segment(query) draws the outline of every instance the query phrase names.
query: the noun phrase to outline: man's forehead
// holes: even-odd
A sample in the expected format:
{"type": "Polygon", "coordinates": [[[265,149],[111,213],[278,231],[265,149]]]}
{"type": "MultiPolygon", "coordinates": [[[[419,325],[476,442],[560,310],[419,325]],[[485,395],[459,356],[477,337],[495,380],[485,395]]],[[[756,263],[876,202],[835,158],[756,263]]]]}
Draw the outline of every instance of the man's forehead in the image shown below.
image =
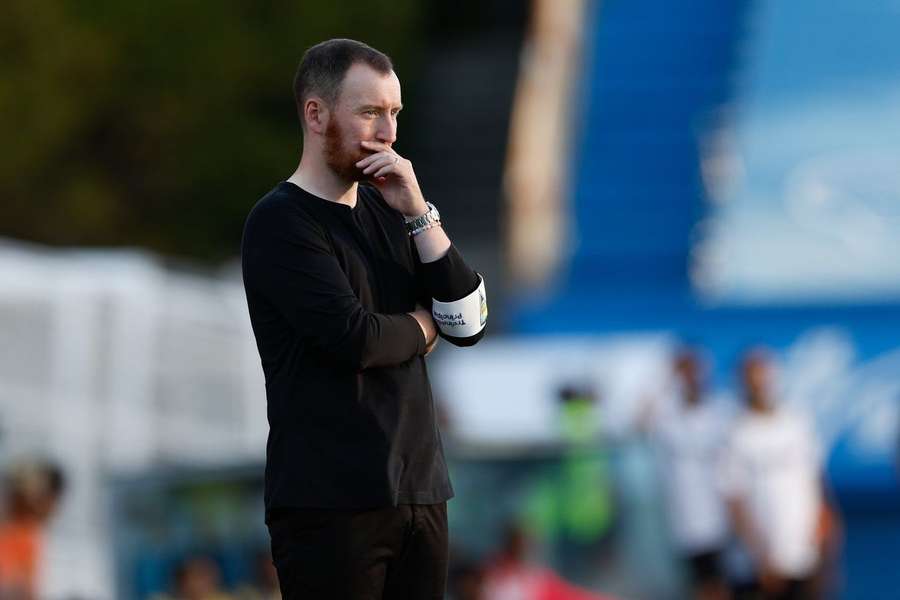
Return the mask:
{"type": "Polygon", "coordinates": [[[401,105],[401,92],[399,80],[393,70],[386,74],[382,74],[365,64],[357,63],[348,70],[343,82],[341,92],[342,100],[357,104],[386,105],[401,105]]]}

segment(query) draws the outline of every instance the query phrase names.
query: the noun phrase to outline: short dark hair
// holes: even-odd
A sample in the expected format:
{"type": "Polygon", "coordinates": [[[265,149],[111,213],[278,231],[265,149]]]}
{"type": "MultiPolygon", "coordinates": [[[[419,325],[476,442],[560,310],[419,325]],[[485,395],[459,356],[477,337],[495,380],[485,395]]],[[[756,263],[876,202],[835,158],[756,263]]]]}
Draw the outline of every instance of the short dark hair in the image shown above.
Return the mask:
{"type": "Polygon", "coordinates": [[[351,66],[357,63],[364,63],[385,76],[393,70],[393,64],[389,56],[361,42],[355,40],[339,38],[325,41],[310,47],[303,55],[293,82],[294,95],[298,114],[302,125],[304,121],[304,103],[311,95],[318,95],[327,103],[332,104],[338,99],[344,78],[351,66]]]}

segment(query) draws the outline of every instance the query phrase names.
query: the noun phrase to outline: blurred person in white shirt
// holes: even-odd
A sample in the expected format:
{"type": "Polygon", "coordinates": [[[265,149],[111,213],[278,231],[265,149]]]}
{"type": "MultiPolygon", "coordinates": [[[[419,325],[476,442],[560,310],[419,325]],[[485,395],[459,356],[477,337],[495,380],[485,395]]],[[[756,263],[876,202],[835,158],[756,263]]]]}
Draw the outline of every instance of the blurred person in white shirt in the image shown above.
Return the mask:
{"type": "Polygon", "coordinates": [[[650,433],[656,450],[658,469],[665,496],[669,523],[674,542],[690,576],[692,597],[702,600],[717,600],[727,598],[728,592],[721,566],[721,557],[729,533],[728,516],[715,474],[728,429],[728,414],[710,398],[705,388],[705,364],[696,350],[683,348],[675,355],[672,365],[672,380],[669,392],[649,407],[644,416],[644,429],[650,433]]]}
{"type": "Polygon", "coordinates": [[[756,591],[765,599],[809,599],[821,597],[815,579],[834,521],[823,492],[821,449],[812,425],[805,416],[778,405],[772,394],[772,362],[765,351],[757,349],[747,353],[739,369],[747,408],[736,421],[721,466],[721,485],[727,498],[734,529],[753,561],[756,571],[756,591]]]}

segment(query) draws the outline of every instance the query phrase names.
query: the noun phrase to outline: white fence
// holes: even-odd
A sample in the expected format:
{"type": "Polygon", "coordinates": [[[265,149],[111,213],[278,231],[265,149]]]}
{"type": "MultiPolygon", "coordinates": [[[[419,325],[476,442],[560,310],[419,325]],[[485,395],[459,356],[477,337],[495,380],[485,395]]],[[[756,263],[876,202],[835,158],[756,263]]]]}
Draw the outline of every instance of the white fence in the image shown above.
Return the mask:
{"type": "Polygon", "coordinates": [[[247,312],[245,298],[237,269],[218,276],[189,274],[168,269],[151,255],[134,251],[51,250],[7,242],[0,245],[0,462],[34,454],[50,457],[64,468],[70,485],[50,539],[43,597],[53,598],[64,592],[94,598],[112,597],[104,506],[104,478],[109,474],[136,471],[162,463],[224,464],[263,459],[267,429],[263,378],[247,312]]]}

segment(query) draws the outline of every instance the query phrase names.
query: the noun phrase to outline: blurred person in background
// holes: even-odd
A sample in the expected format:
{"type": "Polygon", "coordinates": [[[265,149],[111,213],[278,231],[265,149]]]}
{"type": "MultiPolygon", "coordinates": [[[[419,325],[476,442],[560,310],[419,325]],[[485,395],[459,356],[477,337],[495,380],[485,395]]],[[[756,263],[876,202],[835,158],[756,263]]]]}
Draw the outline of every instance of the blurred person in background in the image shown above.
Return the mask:
{"type": "Polygon", "coordinates": [[[236,591],[237,600],[281,600],[281,595],[277,577],[277,573],[272,562],[271,554],[267,551],[262,551],[257,554],[254,565],[255,567],[255,580],[249,585],[243,586],[236,591]]]}
{"type": "Polygon", "coordinates": [[[3,517],[0,526],[0,600],[37,600],[39,596],[37,581],[42,564],[45,530],[50,519],[56,511],[65,487],[65,478],[58,466],[42,461],[27,461],[11,466],[5,478],[3,517]]]}
{"type": "Polygon", "coordinates": [[[608,455],[603,443],[598,394],[590,384],[570,382],[561,386],[557,392],[559,415],[559,432],[562,445],[559,464],[555,465],[538,481],[526,502],[529,527],[533,533],[539,533],[541,541],[553,543],[555,556],[567,565],[567,574],[579,581],[587,581],[595,574],[601,564],[610,558],[616,514],[608,455]]]}
{"type": "Polygon", "coordinates": [[[498,553],[486,564],[483,574],[481,600],[603,600],[608,598],[579,588],[567,582],[551,569],[534,563],[530,559],[530,541],[524,529],[517,525],[511,525],[506,530],[498,553]]]}
{"type": "Polygon", "coordinates": [[[449,600],[486,600],[484,589],[484,571],[481,565],[471,560],[459,560],[450,568],[448,582],[449,600]]]}
{"type": "Polygon", "coordinates": [[[823,597],[825,592],[817,586],[820,565],[833,548],[835,536],[835,519],[824,495],[821,449],[812,425],[804,416],[780,406],[773,396],[773,366],[767,351],[756,349],[745,355],[740,367],[746,410],[736,419],[721,466],[722,486],[728,502],[734,530],[750,555],[756,570],[756,581],[749,585],[739,585],[735,592],[737,597],[773,599],[810,599],[823,597]]]}
{"type": "Polygon", "coordinates": [[[424,200],[411,162],[393,149],[402,102],[400,84],[389,57],[360,42],[336,38],[313,46],[304,54],[295,78],[294,93],[303,132],[302,156],[297,170],[258,202],[247,217],[242,245],[243,280],[266,383],[269,430],[265,484],[266,519],[282,593],[285,598],[405,598],[424,600],[444,598],[448,563],[447,502],[452,494],[424,358],[440,336],[458,346],[474,345],[484,333],[487,311],[483,278],[467,265],[444,231],[437,208],[424,200]]]}
{"type": "Polygon", "coordinates": [[[665,495],[669,523],[675,544],[689,573],[692,597],[702,600],[717,600],[727,598],[729,594],[722,568],[722,556],[729,532],[727,509],[714,474],[727,436],[728,418],[724,410],[708,397],[705,387],[705,368],[698,351],[683,347],[672,359],[672,388],[669,394],[647,405],[642,426],[651,436],[655,446],[658,469],[665,495]]]}
{"type": "Polygon", "coordinates": [[[221,573],[217,564],[207,556],[199,555],[186,558],[176,566],[173,576],[173,582],[174,592],[172,596],[158,596],[156,600],[233,600],[232,596],[222,590],[221,573]]]}

